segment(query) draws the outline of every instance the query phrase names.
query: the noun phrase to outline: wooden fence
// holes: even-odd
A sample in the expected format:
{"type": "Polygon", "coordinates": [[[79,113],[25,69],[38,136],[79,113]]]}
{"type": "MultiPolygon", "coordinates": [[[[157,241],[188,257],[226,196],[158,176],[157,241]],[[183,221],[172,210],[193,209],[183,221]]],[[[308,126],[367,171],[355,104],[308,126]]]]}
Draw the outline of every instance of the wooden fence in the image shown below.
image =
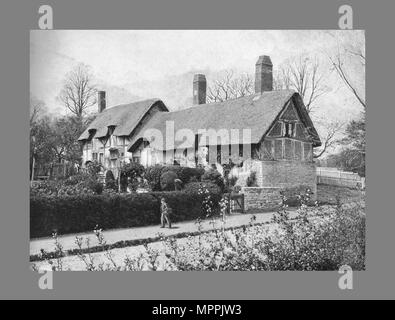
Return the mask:
{"type": "Polygon", "coordinates": [[[34,176],[32,180],[51,180],[64,178],[76,174],[79,170],[79,168],[76,168],[71,162],[70,164],[66,163],[57,163],[59,164],[39,165],[34,167],[34,176]]]}
{"type": "Polygon", "coordinates": [[[365,178],[361,177],[356,173],[341,171],[335,168],[321,167],[317,167],[317,184],[324,184],[333,185],[344,186],[352,188],[360,188],[365,189],[365,178]]]}

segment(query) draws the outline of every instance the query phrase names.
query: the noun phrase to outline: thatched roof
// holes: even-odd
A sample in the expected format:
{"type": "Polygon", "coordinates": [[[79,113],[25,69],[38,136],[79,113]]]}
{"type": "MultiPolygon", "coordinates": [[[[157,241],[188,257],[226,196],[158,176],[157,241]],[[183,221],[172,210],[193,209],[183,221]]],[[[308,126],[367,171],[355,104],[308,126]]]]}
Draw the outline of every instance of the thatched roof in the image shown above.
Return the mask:
{"type": "Polygon", "coordinates": [[[106,136],[108,131],[108,126],[115,126],[114,133],[115,136],[129,136],[140,122],[148,111],[155,105],[159,105],[162,111],[169,111],[160,99],[150,99],[148,100],[140,101],[128,104],[121,105],[109,108],[98,114],[94,120],[89,125],[85,131],[81,135],[78,140],[86,140],[92,137],[97,138],[101,138],[106,136]]]}
{"type": "MultiPolygon", "coordinates": [[[[254,94],[249,96],[217,103],[205,104],[199,105],[178,111],[170,112],[160,112],[154,115],[132,138],[131,142],[128,147],[128,150],[132,151],[138,146],[139,142],[143,139],[145,130],[152,129],[156,129],[162,132],[164,139],[166,130],[166,121],[174,121],[175,132],[181,129],[191,129],[196,135],[200,129],[212,129],[216,130],[225,129],[239,129],[240,134],[245,129],[251,129],[251,143],[259,143],[290,100],[293,98],[302,120],[309,129],[314,142],[314,146],[321,145],[318,135],[308,115],[302,100],[297,92],[290,90],[280,90],[278,91],[270,91],[259,94],[254,94]]],[[[231,140],[229,144],[233,144],[231,140]]]]}

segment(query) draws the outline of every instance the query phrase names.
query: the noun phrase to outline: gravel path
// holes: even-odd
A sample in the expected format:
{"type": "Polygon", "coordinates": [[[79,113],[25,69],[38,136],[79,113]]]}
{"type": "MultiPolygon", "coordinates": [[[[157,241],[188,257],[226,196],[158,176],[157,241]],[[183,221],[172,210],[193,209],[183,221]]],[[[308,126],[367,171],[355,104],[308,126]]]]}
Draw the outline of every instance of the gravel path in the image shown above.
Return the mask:
{"type": "MultiPolygon", "coordinates": [[[[166,236],[187,232],[194,232],[198,230],[195,221],[177,223],[172,226],[172,229],[162,228],[159,225],[155,226],[142,227],[125,229],[109,230],[103,232],[107,244],[113,244],[120,241],[124,241],[141,239],[154,238],[160,233],[166,236]]],[[[75,237],[77,236],[90,239],[91,246],[97,246],[97,240],[92,231],[91,233],[75,234],[71,235],[59,236],[59,241],[65,251],[74,249],[78,249],[75,243],[75,237]]],[[[34,255],[39,254],[41,249],[43,249],[48,252],[54,251],[54,242],[52,238],[41,238],[41,239],[30,240],[30,255],[34,255]]],[[[251,222],[253,214],[237,214],[226,217],[226,228],[247,225],[251,222]]],[[[256,218],[255,223],[263,223],[271,220],[273,213],[261,213],[259,214],[254,214],[256,218]]],[[[202,226],[204,230],[213,230],[221,227],[220,221],[214,225],[208,221],[203,221],[202,226]]]]}

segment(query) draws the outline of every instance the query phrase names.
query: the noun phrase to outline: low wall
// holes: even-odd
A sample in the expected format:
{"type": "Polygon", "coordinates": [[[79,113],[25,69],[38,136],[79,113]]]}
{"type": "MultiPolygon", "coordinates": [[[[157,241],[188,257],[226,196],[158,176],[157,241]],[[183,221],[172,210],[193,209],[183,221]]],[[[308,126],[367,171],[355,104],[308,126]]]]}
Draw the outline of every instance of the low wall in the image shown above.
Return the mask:
{"type": "Polygon", "coordinates": [[[317,167],[317,183],[320,184],[334,185],[341,186],[345,186],[351,188],[360,188],[365,189],[365,178],[360,177],[357,173],[347,172],[341,171],[334,168],[317,167]]]}
{"type": "Polygon", "coordinates": [[[278,209],[282,205],[282,200],[280,192],[281,192],[282,188],[272,187],[242,187],[242,193],[244,193],[244,203],[246,211],[266,211],[278,209]]]}
{"type": "MultiPolygon", "coordinates": [[[[250,160],[245,162],[243,168],[237,172],[231,173],[238,177],[236,184],[246,188],[246,180],[252,171],[256,173],[256,182],[257,186],[268,191],[279,190],[290,191],[295,190],[295,192],[303,191],[307,188],[311,189],[312,193],[311,198],[314,202],[317,198],[317,176],[315,163],[311,162],[293,161],[282,160],[276,161],[264,161],[250,160]]],[[[264,190],[261,194],[263,201],[267,201],[264,190]]],[[[253,197],[259,197],[257,195],[253,197]]]]}

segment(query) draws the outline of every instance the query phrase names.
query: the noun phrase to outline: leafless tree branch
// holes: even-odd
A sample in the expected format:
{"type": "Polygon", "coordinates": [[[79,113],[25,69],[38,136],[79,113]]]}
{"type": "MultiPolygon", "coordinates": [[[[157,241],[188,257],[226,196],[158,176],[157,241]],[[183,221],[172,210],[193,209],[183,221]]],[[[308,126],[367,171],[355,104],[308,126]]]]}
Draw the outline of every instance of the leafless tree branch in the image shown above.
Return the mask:
{"type": "Polygon", "coordinates": [[[340,121],[335,121],[330,123],[325,126],[326,132],[326,134],[322,136],[321,137],[323,141],[322,145],[319,149],[314,155],[313,158],[318,158],[325,154],[329,149],[333,147],[339,142],[337,138],[338,135],[344,128],[345,123],[340,121]]]}
{"type": "Polygon", "coordinates": [[[225,74],[217,78],[209,87],[207,93],[207,102],[222,102],[230,99],[234,99],[252,94],[254,91],[254,82],[252,77],[248,74],[236,75],[233,70],[225,71],[225,74]]]}
{"type": "Polygon", "coordinates": [[[324,85],[323,81],[325,74],[321,69],[320,62],[316,57],[312,58],[305,55],[300,55],[294,59],[287,61],[281,66],[275,76],[274,88],[277,90],[284,89],[292,89],[298,92],[303,98],[308,114],[312,111],[315,106],[314,104],[318,98],[328,92],[328,88],[324,85]]]}
{"type": "Polygon", "coordinates": [[[87,109],[96,103],[96,88],[93,83],[93,77],[89,69],[89,67],[83,64],[80,64],[72,70],[66,77],[64,81],[64,85],[59,95],[59,99],[70,112],[74,115],[80,118],[86,113],[87,109]]]}

